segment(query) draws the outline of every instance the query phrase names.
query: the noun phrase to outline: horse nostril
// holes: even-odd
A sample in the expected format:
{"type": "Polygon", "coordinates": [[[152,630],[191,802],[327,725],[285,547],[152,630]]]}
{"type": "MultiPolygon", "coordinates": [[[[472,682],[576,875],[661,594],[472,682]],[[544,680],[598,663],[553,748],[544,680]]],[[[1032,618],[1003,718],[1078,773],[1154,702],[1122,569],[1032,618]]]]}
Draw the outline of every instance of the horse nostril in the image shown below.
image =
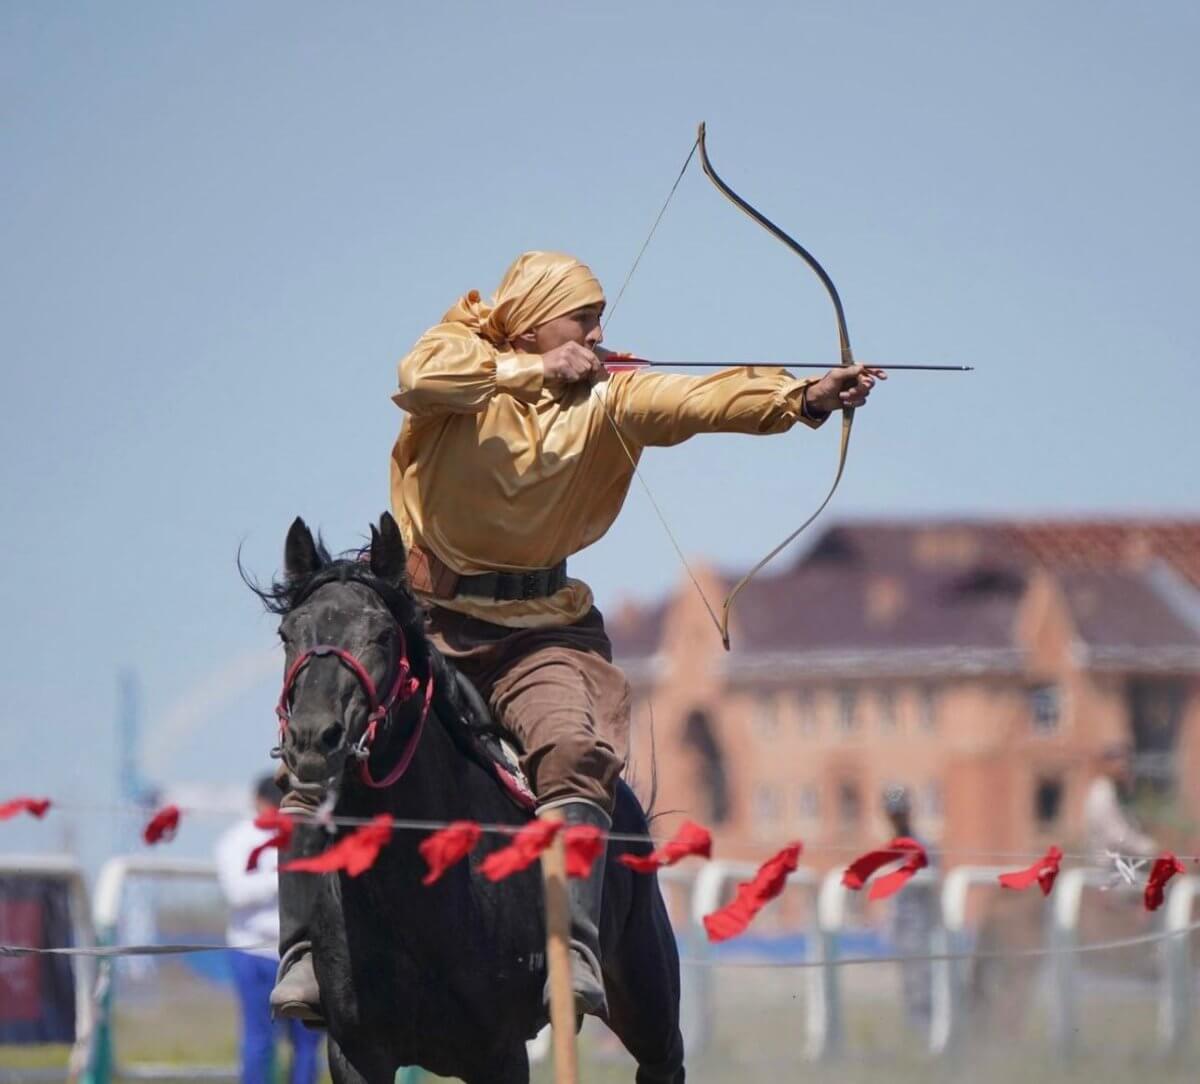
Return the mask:
{"type": "Polygon", "coordinates": [[[337,749],[341,743],[345,733],[345,728],[340,724],[336,723],[327,727],[321,732],[320,740],[325,750],[331,752],[337,749]]]}

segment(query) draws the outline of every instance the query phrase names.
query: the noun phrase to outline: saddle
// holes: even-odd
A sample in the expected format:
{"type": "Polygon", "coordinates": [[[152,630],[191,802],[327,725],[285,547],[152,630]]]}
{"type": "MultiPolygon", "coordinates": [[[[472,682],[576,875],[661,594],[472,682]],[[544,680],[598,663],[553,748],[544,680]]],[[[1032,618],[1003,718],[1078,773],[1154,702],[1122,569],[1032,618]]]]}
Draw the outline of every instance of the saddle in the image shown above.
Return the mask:
{"type": "Polygon", "coordinates": [[[433,705],[439,719],[463,754],[480,764],[496,781],[508,798],[523,811],[532,813],[536,806],[536,798],[520,764],[521,747],[517,739],[496,721],[478,689],[449,661],[430,644],[429,650],[435,681],[433,705]]]}

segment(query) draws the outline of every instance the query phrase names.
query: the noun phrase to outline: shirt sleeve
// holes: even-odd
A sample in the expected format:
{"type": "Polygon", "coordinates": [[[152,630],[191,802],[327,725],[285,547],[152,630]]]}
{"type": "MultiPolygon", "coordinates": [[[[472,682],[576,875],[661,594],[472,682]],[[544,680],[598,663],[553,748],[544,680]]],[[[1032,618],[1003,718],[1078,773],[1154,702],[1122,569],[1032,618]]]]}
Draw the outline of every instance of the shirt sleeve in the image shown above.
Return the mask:
{"type": "Polygon", "coordinates": [[[816,429],[824,419],[810,419],[802,413],[804,389],[815,380],[797,379],[781,367],[746,367],[724,370],[702,377],[640,371],[619,372],[610,378],[607,401],[615,422],[630,439],[643,446],[667,446],[677,444],[696,434],[710,432],[758,434],[784,433],[799,421],[816,429]]]}
{"type": "Polygon", "coordinates": [[[258,868],[252,871],[246,869],[247,860],[256,843],[267,838],[269,833],[257,832],[258,839],[239,828],[228,832],[218,843],[215,856],[218,883],[228,904],[235,908],[271,903],[278,893],[278,881],[274,852],[268,852],[261,856],[258,868]]]}
{"type": "Polygon", "coordinates": [[[438,325],[426,333],[399,363],[399,390],[392,398],[395,403],[410,414],[418,416],[452,413],[478,413],[485,410],[490,399],[497,394],[508,394],[529,402],[536,401],[542,391],[543,367],[541,354],[503,353],[462,325],[450,323],[438,325]]]}

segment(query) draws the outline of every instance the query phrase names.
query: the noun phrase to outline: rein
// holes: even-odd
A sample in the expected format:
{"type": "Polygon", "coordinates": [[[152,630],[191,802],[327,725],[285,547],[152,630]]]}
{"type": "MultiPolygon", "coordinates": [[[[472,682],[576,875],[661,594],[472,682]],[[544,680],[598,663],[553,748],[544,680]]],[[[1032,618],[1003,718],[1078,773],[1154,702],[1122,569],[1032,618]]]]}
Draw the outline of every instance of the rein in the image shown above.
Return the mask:
{"type": "Polygon", "coordinates": [[[386,788],[401,778],[411,764],[428,716],[434,691],[432,668],[425,684],[424,700],[420,715],[397,762],[383,779],[372,779],[369,764],[370,753],[380,721],[385,721],[394,707],[413,698],[421,687],[421,682],[412,672],[403,631],[398,625],[399,642],[394,679],[385,698],[381,701],[375,684],[363,663],[349,651],[336,645],[318,644],[301,653],[286,672],[276,712],[279,722],[281,748],[290,719],[289,707],[294,686],[302,670],[313,658],[334,657],[352,672],[368,697],[370,708],[364,732],[351,749],[351,753],[360,763],[360,779],[367,786],[374,789],[386,788]]]}

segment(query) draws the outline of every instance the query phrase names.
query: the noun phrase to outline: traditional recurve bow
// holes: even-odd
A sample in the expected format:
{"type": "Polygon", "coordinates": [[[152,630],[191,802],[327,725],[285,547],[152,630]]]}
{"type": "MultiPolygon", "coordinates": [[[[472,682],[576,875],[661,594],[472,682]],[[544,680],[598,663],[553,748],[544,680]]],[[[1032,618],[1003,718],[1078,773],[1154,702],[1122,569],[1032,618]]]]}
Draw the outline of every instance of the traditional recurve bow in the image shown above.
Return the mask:
{"type": "MultiPolygon", "coordinates": [[[[841,366],[855,365],[842,303],[833,281],[817,259],[802,245],[736,193],[719,175],[712,166],[706,147],[706,125],[702,122],[699,126],[697,140],[702,171],[725,198],[801,258],[815,273],[827,291],[834,308],[839,340],[841,366]]],[[[855,407],[843,406],[840,443],[837,466],[832,484],[816,510],[763,557],[736,583],[723,602],[719,628],[725,650],[730,650],[729,622],[734,601],[743,588],[769,563],[795,540],[821,513],[830,502],[839,485],[844,472],[853,424],[855,407]]]]}
{"type": "MultiPolygon", "coordinates": [[[[608,315],[609,319],[619,302],[694,153],[698,148],[703,172],[724,197],[803,260],[820,279],[833,304],[838,332],[841,366],[855,365],[841,299],[831,278],[814,256],[802,245],[736,193],[715,171],[707,153],[705,123],[700,123],[695,144],[620,289],[608,315]]],[[[734,586],[723,601],[719,618],[714,611],[686,560],[651,492],[637,470],[636,460],[626,446],[626,452],[677,552],[716,626],[726,650],[730,649],[729,623],[734,602],[738,595],[756,575],[817,519],[830,502],[842,478],[846,464],[855,408],[843,405],[840,443],[837,466],[832,485],[814,512],[755,564],[734,586]]],[[[958,366],[908,366],[907,368],[966,369],[958,366]]],[[[624,441],[610,413],[610,419],[624,447],[624,441]]]]}

